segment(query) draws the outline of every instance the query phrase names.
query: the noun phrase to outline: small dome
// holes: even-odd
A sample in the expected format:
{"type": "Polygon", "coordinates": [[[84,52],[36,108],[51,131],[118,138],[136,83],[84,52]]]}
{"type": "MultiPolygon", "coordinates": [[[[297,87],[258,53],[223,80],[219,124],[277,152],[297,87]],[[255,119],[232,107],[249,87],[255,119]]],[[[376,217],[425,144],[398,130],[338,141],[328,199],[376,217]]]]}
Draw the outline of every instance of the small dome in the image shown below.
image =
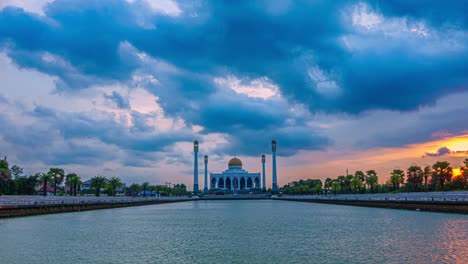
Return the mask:
{"type": "Polygon", "coordinates": [[[237,166],[242,167],[242,161],[240,159],[236,158],[232,158],[229,162],[228,165],[229,167],[233,166],[237,166]]]}

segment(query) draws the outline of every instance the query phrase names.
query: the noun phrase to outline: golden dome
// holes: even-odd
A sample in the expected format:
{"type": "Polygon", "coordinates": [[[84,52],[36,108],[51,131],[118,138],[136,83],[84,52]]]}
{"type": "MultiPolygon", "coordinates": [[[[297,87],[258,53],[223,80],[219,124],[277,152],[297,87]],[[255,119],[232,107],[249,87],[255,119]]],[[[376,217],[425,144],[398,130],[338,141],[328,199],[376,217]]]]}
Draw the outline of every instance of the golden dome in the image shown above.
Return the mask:
{"type": "Polygon", "coordinates": [[[242,161],[240,159],[236,158],[232,158],[229,162],[228,164],[229,168],[231,166],[237,166],[242,167],[242,161]]]}

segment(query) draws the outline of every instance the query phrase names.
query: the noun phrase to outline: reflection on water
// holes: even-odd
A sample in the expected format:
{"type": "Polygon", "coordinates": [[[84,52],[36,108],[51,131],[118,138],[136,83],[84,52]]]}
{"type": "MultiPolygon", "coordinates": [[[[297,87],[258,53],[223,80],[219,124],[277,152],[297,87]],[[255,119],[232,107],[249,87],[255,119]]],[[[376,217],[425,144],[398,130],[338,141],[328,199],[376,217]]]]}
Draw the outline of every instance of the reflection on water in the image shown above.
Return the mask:
{"type": "Polygon", "coordinates": [[[202,201],[50,215],[0,220],[0,252],[2,263],[214,263],[433,263],[468,263],[467,238],[468,216],[395,210],[266,200],[262,201],[202,201]]]}
{"type": "Polygon", "coordinates": [[[451,219],[444,222],[444,224],[440,226],[437,233],[440,238],[439,243],[435,244],[440,246],[437,248],[431,248],[436,251],[443,250],[445,254],[438,255],[434,255],[434,260],[438,262],[466,263],[468,262],[468,225],[466,219],[462,220],[458,219],[451,219]]]}

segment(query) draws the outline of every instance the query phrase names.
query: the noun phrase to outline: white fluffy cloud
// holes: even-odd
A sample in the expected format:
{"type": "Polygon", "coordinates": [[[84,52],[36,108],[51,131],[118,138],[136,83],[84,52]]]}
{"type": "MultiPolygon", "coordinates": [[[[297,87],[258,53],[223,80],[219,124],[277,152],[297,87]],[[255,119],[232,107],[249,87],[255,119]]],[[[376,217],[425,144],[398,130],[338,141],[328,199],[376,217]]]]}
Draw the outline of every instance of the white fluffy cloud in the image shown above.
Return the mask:
{"type": "Polygon", "coordinates": [[[44,15],[44,8],[46,4],[56,1],[54,0],[1,0],[0,3],[0,10],[4,8],[9,6],[23,8],[25,11],[33,13],[40,15],[44,15]]]}
{"type": "Polygon", "coordinates": [[[229,88],[239,94],[247,95],[248,97],[257,98],[267,99],[278,95],[279,87],[266,77],[247,81],[244,81],[232,75],[230,75],[224,78],[218,77],[214,79],[215,83],[220,86],[229,88]]]}

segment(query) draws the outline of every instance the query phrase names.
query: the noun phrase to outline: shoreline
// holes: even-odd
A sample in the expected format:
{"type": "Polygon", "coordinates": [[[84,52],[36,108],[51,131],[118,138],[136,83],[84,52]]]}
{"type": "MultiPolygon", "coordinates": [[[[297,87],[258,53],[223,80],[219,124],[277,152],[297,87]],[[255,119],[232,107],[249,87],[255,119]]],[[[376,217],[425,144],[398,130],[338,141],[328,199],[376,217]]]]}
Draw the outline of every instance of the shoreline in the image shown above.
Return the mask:
{"type": "Polygon", "coordinates": [[[407,210],[418,211],[433,212],[457,214],[461,214],[468,215],[468,203],[460,201],[417,201],[395,200],[390,201],[388,200],[361,200],[339,199],[321,199],[307,198],[281,197],[276,197],[272,200],[298,202],[319,203],[324,204],[329,204],[351,206],[367,207],[392,209],[407,210]]]}
{"type": "Polygon", "coordinates": [[[80,203],[70,204],[60,204],[38,205],[14,206],[3,206],[3,208],[0,208],[0,219],[5,218],[21,217],[38,215],[49,214],[63,213],[96,210],[119,208],[126,207],[141,206],[159,204],[163,204],[180,202],[193,201],[194,199],[189,198],[185,199],[177,199],[169,200],[171,199],[140,201],[118,202],[96,203],[86,203],[78,204],[80,203]]]}

